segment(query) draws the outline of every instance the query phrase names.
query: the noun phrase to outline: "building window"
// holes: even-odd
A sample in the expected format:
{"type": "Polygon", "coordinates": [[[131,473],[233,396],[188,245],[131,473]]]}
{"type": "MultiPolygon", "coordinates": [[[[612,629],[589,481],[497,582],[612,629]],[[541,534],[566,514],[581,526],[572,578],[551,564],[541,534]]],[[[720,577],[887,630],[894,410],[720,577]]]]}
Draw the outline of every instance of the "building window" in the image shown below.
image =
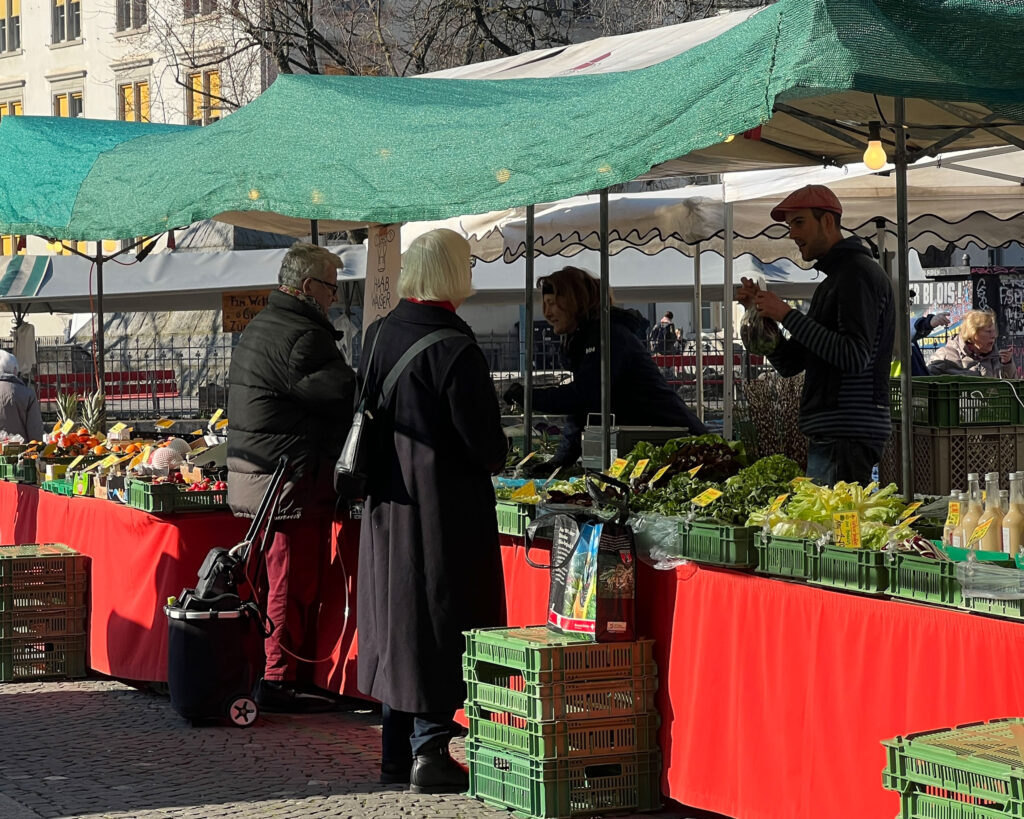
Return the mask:
{"type": "Polygon", "coordinates": [[[80,0],[52,0],[52,43],[78,40],[81,36],[81,9],[80,0]]]}
{"type": "Polygon", "coordinates": [[[4,116],[20,116],[23,112],[23,106],[21,100],[15,101],[0,102],[0,122],[4,116]]]}
{"type": "Polygon", "coordinates": [[[216,0],[184,0],[183,5],[183,14],[186,19],[201,15],[206,15],[213,14],[217,9],[217,4],[216,0]]]}
{"type": "Polygon", "coordinates": [[[137,82],[118,84],[118,119],[126,121],[150,122],[150,102],[148,81],[135,81],[137,82]]]}
{"type": "Polygon", "coordinates": [[[214,70],[190,74],[188,79],[187,100],[188,123],[192,125],[207,125],[220,119],[222,114],[220,95],[221,87],[219,71],[214,70]]]}
{"type": "Polygon", "coordinates": [[[144,27],[148,21],[148,0],[116,0],[116,31],[122,31],[144,27]]]}
{"type": "Polygon", "coordinates": [[[54,116],[63,117],[76,117],[82,114],[82,92],[68,92],[55,95],[53,99],[53,112],[54,116]]]}
{"type": "Polygon", "coordinates": [[[21,46],[20,37],[20,0],[0,0],[0,52],[11,52],[19,50],[21,46]]]}

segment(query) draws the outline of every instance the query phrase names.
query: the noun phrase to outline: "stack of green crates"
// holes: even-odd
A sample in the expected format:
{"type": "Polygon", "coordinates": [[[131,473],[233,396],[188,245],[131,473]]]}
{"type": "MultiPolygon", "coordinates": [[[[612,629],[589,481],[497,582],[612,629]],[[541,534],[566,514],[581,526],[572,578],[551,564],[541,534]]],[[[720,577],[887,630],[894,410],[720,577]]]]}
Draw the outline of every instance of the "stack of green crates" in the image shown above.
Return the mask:
{"type": "Polygon", "coordinates": [[[87,614],[85,557],[61,544],[0,545],[0,682],[20,681],[47,678],[77,678],[86,676],[86,622],[87,614]]]}
{"type": "Polygon", "coordinates": [[[1024,768],[1020,740],[1024,732],[1024,719],[1012,718],[899,737],[884,741],[887,761],[883,774],[883,787],[899,793],[901,804],[899,819],[1001,819],[1024,816],[1024,768]]]}
{"type": "Polygon", "coordinates": [[[557,634],[542,626],[515,628],[481,629],[468,632],[464,671],[468,694],[465,711],[470,725],[466,749],[471,795],[490,805],[540,819],[562,819],[599,814],[656,810],[660,807],[661,758],[657,737],[660,721],[653,701],[658,681],[651,640],[597,644],[582,638],[557,634]]]}

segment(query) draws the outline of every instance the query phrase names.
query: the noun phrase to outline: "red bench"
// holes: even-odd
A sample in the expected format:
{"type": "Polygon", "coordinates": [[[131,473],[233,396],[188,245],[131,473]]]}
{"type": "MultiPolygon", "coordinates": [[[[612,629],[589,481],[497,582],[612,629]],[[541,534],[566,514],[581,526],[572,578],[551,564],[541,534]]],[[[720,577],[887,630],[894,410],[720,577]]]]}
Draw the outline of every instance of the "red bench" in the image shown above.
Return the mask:
{"type": "MultiPolygon", "coordinates": [[[[179,391],[173,369],[160,369],[156,370],[132,370],[112,371],[104,373],[104,390],[107,401],[147,399],[153,397],[163,398],[178,397],[179,391]]],[[[60,392],[82,394],[95,391],[95,378],[92,372],[60,374],[38,374],[36,381],[36,391],[40,401],[54,401],[60,392]]]]}
{"type": "MultiPolygon", "coordinates": [[[[659,367],[691,367],[696,365],[696,356],[692,354],[655,354],[651,357],[659,367]]],[[[703,366],[722,366],[725,360],[724,355],[720,353],[714,354],[703,354],[702,361],[703,366]]],[[[764,363],[764,356],[750,355],[749,360],[750,365],[760,365],[764,363]]],[[[738,366],[743,363],[741,354],[733,354],[734,365],[738,366]]]]}

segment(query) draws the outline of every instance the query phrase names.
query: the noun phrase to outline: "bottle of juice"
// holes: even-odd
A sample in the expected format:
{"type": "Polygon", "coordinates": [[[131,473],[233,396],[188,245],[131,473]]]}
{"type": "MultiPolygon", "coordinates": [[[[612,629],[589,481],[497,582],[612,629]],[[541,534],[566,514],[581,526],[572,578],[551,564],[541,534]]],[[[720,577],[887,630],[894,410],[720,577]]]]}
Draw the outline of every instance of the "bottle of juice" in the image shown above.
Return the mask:
{"type": "Polygon", "coordinates": [[[961,510],[960,501],[962,493],[955,490],[951,493],[948,505],[947,517],[944,525],[942,542],[944,546],[954,546],[954,534],[960,525],[961,510]]]}
{"type": "Polygon", "coordinates": [[[1010,474],[1010,510],[1003,519],[1001,543],[1003,551],[1011,555],[1016,555],[1024,543],[1024,473],[1017,472],[1010,474]]]}
{"type": "Polygon", "coordinates": [[[1000,508],[1002,509],[1004,516],[1009,512],[1009,494],[1008,490],[1003,490],[1001,489],[999,494],[1000,498],[1000,508]]]}
{"type": "MultiPolygon", "coordinates": [[[[969,540],[983,512],[980,478],[978,473],[968,473],[967,508],[961,514],[961,547],[967,548],[969,540]]],[[[977,549],[977,543],[972,547],[977,549]]]]}
{"type": "Polygon", "coordinates": [[[1000,501],[999,472],[990,472],[985,474],[986,488],[986,502],[984,511],[978,521],[979,526],[986,523],[990,524],[978,547],[982,550],[999,552],[1003,550],[1001,546],[1003,513],[1000,501]]]}
{"type": "Polygon", "coordinates": [[[959,508],[956,522],[953,526],[951,534],[952,541],[951,546],[958,548],[965,548],[966,540],[963,533],[964,527],[964,518],[969,507],[969,495],[966,491],[959,494],[959,508]]]}

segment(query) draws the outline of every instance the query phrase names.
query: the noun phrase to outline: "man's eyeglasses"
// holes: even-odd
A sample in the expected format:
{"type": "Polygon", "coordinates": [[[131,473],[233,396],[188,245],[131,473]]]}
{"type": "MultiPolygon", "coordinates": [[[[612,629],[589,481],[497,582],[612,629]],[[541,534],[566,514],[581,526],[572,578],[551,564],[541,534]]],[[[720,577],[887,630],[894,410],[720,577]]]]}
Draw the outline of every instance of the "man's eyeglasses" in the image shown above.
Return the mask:
{"type": "Polygon", "coordinates": [[[335,283],[331,283],[321,279],[311,277],[312,280],[331,289],[333,295],[337,296],[338,289],[338,285],[335,283]]]}

